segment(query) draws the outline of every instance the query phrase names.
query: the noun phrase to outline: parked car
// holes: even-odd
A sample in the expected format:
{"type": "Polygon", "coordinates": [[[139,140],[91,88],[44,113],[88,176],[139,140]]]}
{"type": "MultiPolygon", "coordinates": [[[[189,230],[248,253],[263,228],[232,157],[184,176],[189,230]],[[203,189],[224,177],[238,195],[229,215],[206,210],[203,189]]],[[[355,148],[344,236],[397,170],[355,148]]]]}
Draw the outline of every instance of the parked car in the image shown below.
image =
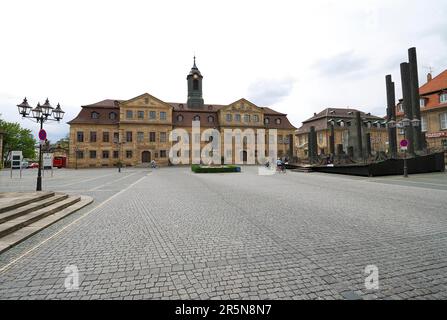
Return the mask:
{"type": "Polygon", "coordinates": [[[38,163],[34,162],[32,163],[30,163],[28,167],[29,168],[38,168],[39,164],[38,166],[38,163]]]}
{"type": "Polygon", "coordinates": [[[22,168],[28,168],[29,166],[29,162],[24,160],[23,162],[22,160],[22,168]]]}

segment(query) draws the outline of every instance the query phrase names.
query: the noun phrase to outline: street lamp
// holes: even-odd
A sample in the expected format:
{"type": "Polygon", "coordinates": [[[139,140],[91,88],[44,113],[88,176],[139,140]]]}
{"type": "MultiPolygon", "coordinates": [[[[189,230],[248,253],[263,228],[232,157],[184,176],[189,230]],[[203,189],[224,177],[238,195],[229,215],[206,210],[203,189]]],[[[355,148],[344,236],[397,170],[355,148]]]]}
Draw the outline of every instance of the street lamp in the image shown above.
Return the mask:
{"type": "MultiPolygon", "coordinates": [[[[59,103],[55,109],[50,105],[48,97],[43,105],[38,104],[34,109],[28,104],[26,96],[21,104],[17,105],[19,114],[24,118],[30,119],[40,124],[40,129],[43,130],[43,123],[47,121],[55,121],[59,122],[63,117],[65,112],[61,109],[59,103]]],[[[39,161],[36,191],[42,191],[42,144],[39,144],[39,161]]]]}
{"type": "MultiPolygon", "coordinates": [[[[406,139],[406,131],[409,126],[410,126],[411,122],[411,120],[407,118],[403,118],[398,124],[402,127],[404,128],[404,139],[406,139]]],[[[404,153],[404,177],[407,178],[408,178],[408,174],[407,159],[407,153],[405,148],[404,153]]]]}

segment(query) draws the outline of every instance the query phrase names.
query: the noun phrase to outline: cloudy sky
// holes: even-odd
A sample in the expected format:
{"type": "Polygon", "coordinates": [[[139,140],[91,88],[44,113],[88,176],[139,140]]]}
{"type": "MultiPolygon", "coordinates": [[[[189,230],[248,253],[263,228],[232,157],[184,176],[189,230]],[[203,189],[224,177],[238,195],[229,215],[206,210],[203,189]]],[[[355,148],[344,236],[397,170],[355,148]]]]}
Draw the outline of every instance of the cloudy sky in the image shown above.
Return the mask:
{"type": "MultiPolygon", "coordinates": [[[[192,57],[196,53],[198,66],[204,76],[204,98],[206,103],[227,104],[244,97],[261,106],[268,106],[288,114],[294,126],[300,126],[302,121],[326,107],[354,107],[380,115],[385,114],[385,74],[392,74],[400,97],[399,63],[407,60],[407,48],[416,46],[418,51],[420,82],[424,84],[428,67],[432,67],[435,75],[447,68],[447,2],[443,0],[376,0],[252,1],[248,0],[204,1],[138,1],[134,0],[120,1],[53,1],[42,0],[38,1],[8,1],[2,4],[0,15],[1,44],[0,57],[0,112],[4,120],[21,122],[24,126],[35,129],[37,125],[19,117],[15,106],[26,96],[33,106],[48,97],[54,106],[59,102],[66,111],[66,122],[75,117],[81,106],[105,99],[128,99],[147,92],[167,102],[186,102],[186,76],[192,65],[192,57]]],[[[68,134],[68,125],[47,125],[49,137],[53,141],[68,134]]]]}

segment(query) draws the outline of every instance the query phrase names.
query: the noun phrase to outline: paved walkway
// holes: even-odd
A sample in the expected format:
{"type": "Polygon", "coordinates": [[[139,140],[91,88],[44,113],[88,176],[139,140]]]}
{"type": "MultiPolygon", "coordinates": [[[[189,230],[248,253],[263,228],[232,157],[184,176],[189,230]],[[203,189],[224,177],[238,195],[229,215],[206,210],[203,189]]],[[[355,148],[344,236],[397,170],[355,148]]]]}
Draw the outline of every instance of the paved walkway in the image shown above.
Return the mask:
{"type": "MultiPolygon", "coordinates": [[[[320,174],[292,173],[270,176],[258,176],[255,167],[247,167],[242,174],[192,174],[188,168],[162,168],[148,174],[148,170],[128,169],[119,175],[114,169],[63,170],[55,172],[55,177],[46,179],[44,188],[58,188],[65,192],[85,193],[96,198],[94,205],[61,221],[0,256],[0,298],[59,298],[194,299],[260,299],[341,299],[350,297],[403,299],[412,298],[447,298],[447,177],[446,173],[414,176],[405,181],[398,177],[372,179],[320,174]],[[64,285],[66,266],[75,265],[80,273],[80,290],[67,290],[64,285]],[[379,290],[366,290],[365,285],[365,268],[369,264],[379,268],[379,290]]],[[[34,174],[26,172],[22,180],[9,181],[8,173],[0,172],[0,191],[33,189],[34,174]]]]}

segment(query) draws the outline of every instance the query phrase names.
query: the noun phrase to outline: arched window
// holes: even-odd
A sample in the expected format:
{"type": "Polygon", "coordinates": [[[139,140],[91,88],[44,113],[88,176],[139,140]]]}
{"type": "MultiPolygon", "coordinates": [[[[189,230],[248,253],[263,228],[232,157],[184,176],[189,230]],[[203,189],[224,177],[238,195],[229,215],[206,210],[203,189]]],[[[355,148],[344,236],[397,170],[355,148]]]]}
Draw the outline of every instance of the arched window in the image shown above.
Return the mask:
{"type": "Polygon", "coordinates": [[[281,124],[281,120],[282,119],[278,118],[275,120],[276,124],[279,124],[277,125],[281,124]]]}
{"type": "Polygon", "coordinates": [[[264,122],[265,124],[269,124],[269,118],[264,118],[264,122]]]}
{"type": "Polygon", "coordinates": [[[91,118],[94,119],[99,119],[99,113],[94,111],[94,112],[91,113],[91,118]]]}
{"type": "Polygon", "coordinates": [[[179,122],[183,121],[183,115],[178,115],[177,118],[178,123],[179,122]]]}
{"type": "Polygon", "coordinates": [[[110,114],[109,112],[109,119],[111,120],[115,120],[117,118],[117,114],[115,112],[111,112],[110,114]]]}
{"type": "Polygon", "coordinates": [[[195,115],[193,118],[194,121],[200,121],[200,116],[199,115],[195,115]]]}
{"type": "Polygon", "coordinates": [[[208,121],[209,123],[213,123],[214,121],[214,117],[210,115],[209,117],[208,115],[208,121]]]}

